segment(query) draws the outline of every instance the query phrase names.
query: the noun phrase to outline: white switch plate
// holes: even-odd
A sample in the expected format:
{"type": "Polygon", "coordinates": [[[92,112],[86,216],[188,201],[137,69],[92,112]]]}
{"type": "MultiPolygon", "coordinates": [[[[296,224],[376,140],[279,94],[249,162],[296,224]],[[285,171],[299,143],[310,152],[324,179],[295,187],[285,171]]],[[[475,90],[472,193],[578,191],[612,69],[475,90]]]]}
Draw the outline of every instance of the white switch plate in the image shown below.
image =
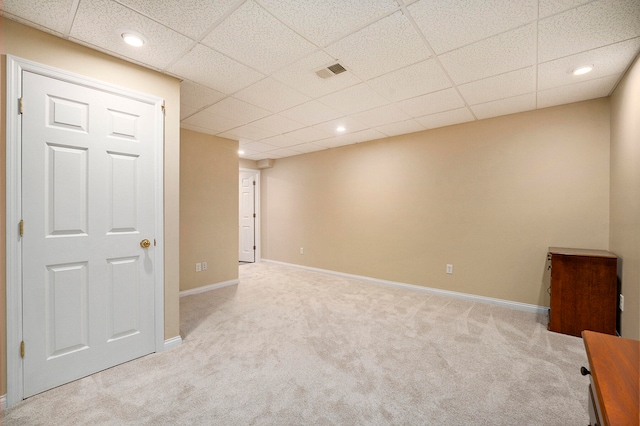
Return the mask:
{"type": "Polygon", "coordinates": [[[300,250],[300,254],[303,255],[304,254],[304,250],[301,246],[300,250]]]}
{"type": "Polygon", "coordinates": [[[207,270],[207,262],[202,262],[202,270],[205,271],[207,270]]]}
{"type": "Polygon", "coordinates": [[[624,297],[621,293],[619,296],[619,305],[620,311],[624,311],[624,297]]]}
{"type": "Polygon", "coordinates": [[[453,274],[453,265],[451,264],[447,264],[446,267],[446,273],[449,274],[453,274]]]}
{"type": "Polygon", "coordinates": [[[195,268],[196,272],[200,272],[202,269],[202,264],[200,263],[196,263],[196,264],[195,268]]]}

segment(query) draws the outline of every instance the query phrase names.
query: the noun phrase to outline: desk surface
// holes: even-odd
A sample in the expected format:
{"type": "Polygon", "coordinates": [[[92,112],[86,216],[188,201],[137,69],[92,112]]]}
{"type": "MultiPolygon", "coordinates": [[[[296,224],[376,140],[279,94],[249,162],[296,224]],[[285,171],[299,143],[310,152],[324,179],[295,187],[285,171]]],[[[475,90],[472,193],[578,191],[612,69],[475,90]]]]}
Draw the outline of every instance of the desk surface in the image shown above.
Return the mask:
{"type": "Polygon", "coordinates": [[[636,425],[640,423],[640,384],[639,380],[640,372],[640,341],[625,339],[610,335],[583,330],[582,334],[597,398],[600,405],[602,420],[605,425],[636,425]]]}

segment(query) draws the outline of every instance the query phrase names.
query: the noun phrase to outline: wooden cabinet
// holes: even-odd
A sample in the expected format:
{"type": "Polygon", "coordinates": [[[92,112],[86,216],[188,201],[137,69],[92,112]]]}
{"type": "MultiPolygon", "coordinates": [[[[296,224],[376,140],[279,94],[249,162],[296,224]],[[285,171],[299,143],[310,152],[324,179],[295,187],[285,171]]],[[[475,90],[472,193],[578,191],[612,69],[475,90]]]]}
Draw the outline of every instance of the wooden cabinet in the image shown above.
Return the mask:
{"type": "Polygon", "coordinates": [[[549,330],[580,337],[583,330],[589,330],[609,334],[616,334],[617,306],[618,295],[617,278],[617,257],[609,251],[561,248],[551,247],[548,254],[551,268],[549,330]]]}
{"type": "MultiPolygon", "coordinates": [[[[589,398],[589,414],[591,426],[640,425],[640,342],[588,331],[584,331],[582,335],[588,359],[590,372],[589,398]]],[[[584,375],[589,373],[583,370],[584,375]]]]}

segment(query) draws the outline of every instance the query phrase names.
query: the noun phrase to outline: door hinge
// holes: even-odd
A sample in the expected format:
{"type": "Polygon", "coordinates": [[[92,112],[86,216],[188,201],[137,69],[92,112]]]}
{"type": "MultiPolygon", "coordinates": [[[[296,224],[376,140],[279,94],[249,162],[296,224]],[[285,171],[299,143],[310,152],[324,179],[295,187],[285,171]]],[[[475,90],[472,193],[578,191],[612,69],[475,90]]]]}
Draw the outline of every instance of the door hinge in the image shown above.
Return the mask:
{"type": "Polygon", "coordinates": [[[21,341],[20,348],[20,354],[21,358],[24,358],[25,352],[25,345],[24,341],[21,341]]]}
{"type": "Polygon", "coordinates": [[[22,220],[20,220],[19,225],[19,232],[20,236],[23,236],[24,230],[24,221],[22,220]]]}
{"type": "Polygon", "coordinates": [[[154,248],[156,245],[156,239],[154,239],[154,248]]]}
{"type": "Polygon", "coordinates": [[[255,186],[256,185],[256,181],[253,181],[253,185],[255,186]]]}
{"type": "Polygon", "coordinates": [[[161,108],[163,115],[166,115],[166,111],[164,103],[162,106],[161,104],[161,108]]]}
{"type": "Polygon", "coordinates": [[[253,217],[254,218],[256,218],[256,214],[254,212],[253,217]]]}
{"type": "Polygon", "coordinates": [[[254,250],[256,250],[256,246],[254,244],[253,249],[254,250]]]}
{"type": "Polygon", "coordinates": [[[24,106],[23,99],[22,97],[18,99],[19,114],[23,114],[24,110],[24,106]]]}

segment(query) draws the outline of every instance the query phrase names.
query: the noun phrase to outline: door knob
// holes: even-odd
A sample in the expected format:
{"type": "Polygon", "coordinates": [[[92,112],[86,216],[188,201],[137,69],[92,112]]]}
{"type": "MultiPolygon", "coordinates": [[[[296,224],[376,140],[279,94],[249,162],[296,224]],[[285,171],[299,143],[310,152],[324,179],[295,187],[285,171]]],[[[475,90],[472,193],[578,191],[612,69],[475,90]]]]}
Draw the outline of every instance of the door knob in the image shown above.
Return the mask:
{"type": "Polygon", "coordinates": [[[140,245],[141,247],[146,249],[146,248],[150,247],[151,243],[148,239],[143,239],[140,243],[140,245]]]}

